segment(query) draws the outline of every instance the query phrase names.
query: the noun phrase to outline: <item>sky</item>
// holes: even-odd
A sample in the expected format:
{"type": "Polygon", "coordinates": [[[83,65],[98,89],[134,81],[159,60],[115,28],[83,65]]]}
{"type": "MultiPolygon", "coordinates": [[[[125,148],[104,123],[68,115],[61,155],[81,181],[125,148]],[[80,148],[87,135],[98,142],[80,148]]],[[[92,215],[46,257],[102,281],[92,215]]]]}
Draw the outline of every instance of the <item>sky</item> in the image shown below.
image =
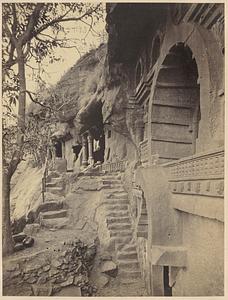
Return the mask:
{"type": "MultiPolygon", "coordinates": [[[[41,66],[45,71],[42,75],[42,79],[49,85],[55,85],[60,79],[76,62],[82,55],[86,53],[90,50],[99,46],[101,42],[106,42],[107,34],[105,30],[105,14],[102,20],[101,18],[98,23],[93,26],[93,31],[88,33],[88,26],[82,23],[68,22],[64,24],[64,28],[67,33],[67,38],[71,40],[70,43],[71,46],[75,46],[78,48],[58,48],[54,50],[54,55],[60,58],[60,60],[54,63],[50,63],[48,58],[42,61],[41,66]],[[82,39],[86,36],[85,42],[79,41],[75,41],[75,39],[82,39]]],[[[34,78],[32,68],[26,67],[27,89],[31,91],[36,92],[38,86],[34,78]]],[[[29,63],[33,67],[38,68],[38,66],[34,61],[29,63]]],[[[45,33],[49,34],[48,29],[45,33]]],[[[29,98],[28,101],[29,104],[29,98]]]]}

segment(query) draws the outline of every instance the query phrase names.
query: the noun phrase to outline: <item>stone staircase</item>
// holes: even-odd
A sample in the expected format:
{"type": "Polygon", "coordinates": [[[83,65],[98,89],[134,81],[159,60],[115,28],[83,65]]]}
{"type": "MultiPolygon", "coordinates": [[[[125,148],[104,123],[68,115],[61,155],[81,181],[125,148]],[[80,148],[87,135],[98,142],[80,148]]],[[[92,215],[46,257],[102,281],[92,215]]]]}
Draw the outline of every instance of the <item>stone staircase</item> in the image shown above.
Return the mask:
{"type": "Polygon", "coordinates": [[[65,190],[65,184],[60,173],[53,171],[48,176],[46,182],[46,187],[44,207],[48,208],[46,209],[44,208],[39,214],[39,219],[41,226],[51,229],[60,229],[66,226],[69,220],[68,215],[68,211],[64,202],[65,190]]]}
{"type": "Polygon", "coordinates": [[[110,250],[114,250],[116,261],[118,265],[118,277],[122,285],[123,284],[129,284],[134,283],[141,280],[141,276],[135,243],[132,241],[133,237],[133,232],[131,223],[129,215],[129,204],[128,195],[124,189],[122,184],[120,175],[118,174],[112,174],[106,175],[102,177],[102,181],[104,194],[104,203],[106,206],[107,213],[106,218],[107,226],[109,230],[111,239],[110,246],[110,250]]]}

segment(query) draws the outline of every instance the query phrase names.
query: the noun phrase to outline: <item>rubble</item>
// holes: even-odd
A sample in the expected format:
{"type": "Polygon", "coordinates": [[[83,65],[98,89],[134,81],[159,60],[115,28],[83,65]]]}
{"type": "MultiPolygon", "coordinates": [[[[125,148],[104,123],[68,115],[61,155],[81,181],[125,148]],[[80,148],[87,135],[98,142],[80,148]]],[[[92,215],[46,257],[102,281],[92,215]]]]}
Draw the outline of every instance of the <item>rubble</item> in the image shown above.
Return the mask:
{"type": "MultiPolygon", "coordinates": [[[[41,253],[30,258],[25,262],[19,259],[17,266],[10,264],[4,268],[3,283],[4,295],[9,296],[14,295],[14,286],[19,285],[23,291],[24,286],[30,286],[33,294],[33,296],[49,296],[58,293],[63,289],[71,286],[75,287],[75,292],[79,287],[81,296],[91,296],[96,292],[97,288],[90,283],[89,278],[90,270],[92,269],[96,252],[96,245],[94,244],[89,245],[85,244],[79,240],[76,241],[64,242],[60,251],[48,251],[44,253],[42,258],[41,253]]],[[[22,246],[24,245],[17,243],[22,246]]]]}

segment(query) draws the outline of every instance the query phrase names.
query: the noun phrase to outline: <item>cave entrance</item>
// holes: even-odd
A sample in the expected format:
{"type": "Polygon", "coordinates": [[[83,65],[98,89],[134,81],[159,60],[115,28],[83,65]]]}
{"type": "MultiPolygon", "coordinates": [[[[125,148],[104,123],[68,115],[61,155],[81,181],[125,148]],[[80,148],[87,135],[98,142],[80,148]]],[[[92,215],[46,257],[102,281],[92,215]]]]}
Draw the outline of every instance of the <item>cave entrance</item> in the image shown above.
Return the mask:
{"type": "Polygon", "coordinates": [[[57,141],[54,146],[55,148],[55,154],[57,158],[62,158],[63,154],[62,149],[62,145],[61,141],[57,141]]]}
{"type": "Polygon", "coordinates": [[[157,79],[152,106],[151,127],[151,154],[159,154],[159,158],[161,163],[182,158],[188,156],[193,155],[196,151],[196,143],[198,136],[198,132],[200,117],[200,87],[197,82],[198,78],[198,74],[197,65],[190,48],[182,43],[179,43],[172,47],[161,65],[157,79]]]}
{"type": "Polygon", "coordinates": [[[92,102],[88,107],[81,115],[81,121],[84,125],[82,128],[83,133],[82,134],[82,154],[83,152],[82,164],[86,166],[86,165],[91,164],[102,163],[104,162],[105,142],[102,109],[102,105],[101,101],[97,102],[92,102]]]}

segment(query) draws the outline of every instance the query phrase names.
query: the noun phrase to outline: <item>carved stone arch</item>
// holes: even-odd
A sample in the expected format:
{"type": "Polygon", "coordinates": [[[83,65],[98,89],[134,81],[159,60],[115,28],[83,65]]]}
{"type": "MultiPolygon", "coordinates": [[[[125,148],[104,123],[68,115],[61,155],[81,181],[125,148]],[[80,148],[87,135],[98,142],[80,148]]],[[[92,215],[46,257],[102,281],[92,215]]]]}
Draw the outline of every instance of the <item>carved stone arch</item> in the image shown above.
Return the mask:
{"type": "Polygon", "coordinates": [[[143,62],[141,57],[140,57],[137,62],[136,64],[135,71],[135,86],[136,88],[141,81],[143,76],[144,71],[144,67],[143,62]]]}
{"type": "Polygon", "coordinates": [[[223,73],[224,63],[223,59],[217,50],[219,48],[218,44],[213,36],[209,31],[202,27],[197,27],[191,24],[185,24],[183,23],[178,26],[171,26],[166,31],[154,74],[154,78],[152,84],[149,104],[148,125],[148,137],[149,159],[152,163],[152,145],[151,141],[152,131],[151,125],[152,119],[152,112],[158,76],[163,63],[171,48],[179,43],[183,44],[191,50],[193,58],[195,59],[198,70],[198,83],[200,83],[200,94],[201,120],[199,128],[198,144],[196,146],[196,152],[200,152],[220,146],[222,146],[223,140],[223,120],[222,120],[224,112],[223,102],[224,100],[218,97],[218,91],[223,88],[224,84],[223,73]],[[215,103],[218,105],[216,110],[215,103]]]}
{"type": "Polygon", "coordinates": [[[160,55],[160,53],[162,42],[162,33],[159,31],[157,31],[153,39],[152,38],[152,42],[150,54],[150,67],[153,68],[157,61],[160,55]]]}

